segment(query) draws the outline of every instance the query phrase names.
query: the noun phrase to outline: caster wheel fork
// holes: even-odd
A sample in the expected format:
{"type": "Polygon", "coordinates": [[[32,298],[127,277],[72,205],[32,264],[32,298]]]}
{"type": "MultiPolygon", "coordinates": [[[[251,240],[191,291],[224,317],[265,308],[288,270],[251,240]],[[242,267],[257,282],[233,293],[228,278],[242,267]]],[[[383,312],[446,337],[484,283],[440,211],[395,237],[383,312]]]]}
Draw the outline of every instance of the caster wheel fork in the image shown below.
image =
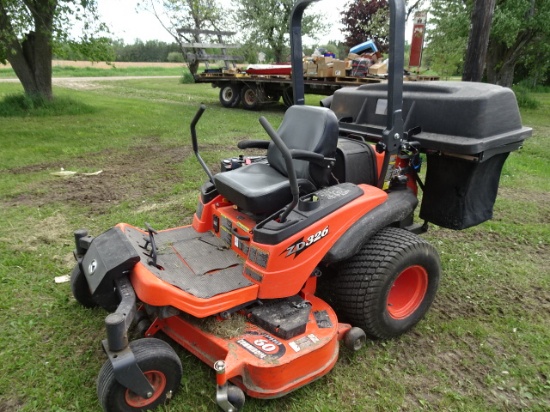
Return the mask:
{"type": "Polygon", "coordinates": [[[221,410],[225,412],[237,412],[242,410],[245,402],[245,396],[243,391],[236,386],[229,384],[225,373],[225,361],[219,360],[214,365],[214,369],[217,374],[217,384],[216,401],[221,410]]]}

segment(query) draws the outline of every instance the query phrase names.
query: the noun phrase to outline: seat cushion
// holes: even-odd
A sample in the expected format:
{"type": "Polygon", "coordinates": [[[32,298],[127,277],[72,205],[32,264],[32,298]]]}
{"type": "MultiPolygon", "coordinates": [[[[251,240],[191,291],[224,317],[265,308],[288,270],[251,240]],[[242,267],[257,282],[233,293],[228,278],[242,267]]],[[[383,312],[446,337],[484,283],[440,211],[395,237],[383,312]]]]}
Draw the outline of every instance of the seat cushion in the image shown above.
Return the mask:
{"type": "MultiPolygon", "coordinates": [[[[333,111],[326,108],[311,106],[301,106],[295,105],[288,109],[278,130],[278,134],[289,149],[297,149],[317,153],[326,157],[335,158],[339,130],[338,121],[333,111]]],[[[321,166],[302,160],[293,160],[296,176],[310,181],[317,187],[327,186],[330,170],[321,166]]],[[[282,174],[287,175],[285,160],[273,141],[269,147],[267,154],[268,163],[282,174]]]]}
{"type": "MultiPolygon", "coordinates": [[[[214,175],[214,183],[219,192],[228,200],[236,205],[241,209],[259,215],[272,213],[280,209],[292,201],[292,197],[289,180],[267,164],[261,163],[256,163],[230,171],[214,175]]],[[[313,184],[304,179],[299,179],[298,182],[302,192],[307,192],[314,190],[313,184]]]]}

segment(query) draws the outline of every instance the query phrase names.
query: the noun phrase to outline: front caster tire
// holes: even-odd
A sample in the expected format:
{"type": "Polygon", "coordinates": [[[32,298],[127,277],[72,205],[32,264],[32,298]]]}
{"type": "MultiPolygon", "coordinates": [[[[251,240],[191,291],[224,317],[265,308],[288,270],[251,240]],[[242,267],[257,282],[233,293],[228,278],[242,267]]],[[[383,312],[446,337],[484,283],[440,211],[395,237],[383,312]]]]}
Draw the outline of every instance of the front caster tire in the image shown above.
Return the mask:
{"type": "Polygon", "coordinates": [[[174,350],[166,342],[153,338],[146,338],[131,342],[129,346],[134,354],[138,365],[154,388],[154,392],[150,398],[143,398],[120,384],[115,378],[111,361],[106,361],[99,373],[97,383],[97,391],[99,400],[105,412],[135,412],[153,409],[158,406],[166,403],[172,398],[179,388],[183,372],[181,362],[174,350]]]}
{"type": "Polygon", "coordinates": [[[97,303],[93,300],[88,283],[78,264],[74,268],[70,276],[70,280],[71,290],[73,295],[78,303],[87,308],[93,308],[98,306],[97,303]]]}
{"type": "Polygon", "coordinates": [[[228,401],[234,406],[235,410],[235,412],[241,411],[243,409],[245,402],[245,395],[243,391],[238,387],[233,385],[229,385],[228,388],[228,401]]]}
{"type": "Polygon", "coordinates": [[[338,315],[353,325],[362,328],[369,337],[382,339],[393,338],[401,335],[410,329],[423,318],[433,301],[438,287],[440,275],[440,261],[436,249],[423,239],[414,234],[398,228],[388,227],[375,234],[362,248],[358,253],[340,266],[336,277],[332,296],[338,315]]]}
{"type": "Polygon", "coordinates": [[[344,336],[343,342],[345,347],[351,351],[355,352],[360,350],[366,342],[366,336],[365,332],[361,329],[357,327],[352,327],[344,336]]]}

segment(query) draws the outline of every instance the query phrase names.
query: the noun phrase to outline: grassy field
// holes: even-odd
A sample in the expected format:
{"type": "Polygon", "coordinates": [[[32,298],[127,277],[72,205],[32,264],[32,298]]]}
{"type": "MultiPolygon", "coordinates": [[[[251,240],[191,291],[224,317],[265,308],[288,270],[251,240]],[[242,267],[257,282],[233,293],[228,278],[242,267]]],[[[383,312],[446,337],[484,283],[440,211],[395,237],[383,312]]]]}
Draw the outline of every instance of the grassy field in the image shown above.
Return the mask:
{"type": "MultiPolygon", "coordinates": [[[[108,64],[104,62],[97,62],[54,60],[52,64],[53,77],[102,77],[125,76],[181,76],[184,71],[188,71],[183,63],[150,63],[142,62],[138,63],[128,62],[115,62],[108,64]]],[[[15,73],[9,65],[5,65],[0,64],[0,79],[5,78],[16,78],[15,73]]]]}
{"type": "MultiPolygon", "coordinates": [[[[255,112],[220,107],[217,92],[208,85],[182,85],[175,79],[147,79],[110,82],[95,81],[77,89],[56,87],[55,95],[81,101],[94,110],[82,114],[45,117],[0,117],[0,218],[3,228],[0,239],[0,322],[5,326],[0,338],[0,411],[99,411],[94,380],[105,358],[99,341],[104,338],[104,311],[81,308],[71,295],[69,283],[55,284],[54,277],[68,274],[72,268],[73,230],[84,226],[96,235],[122,221],[142,227],[146,221],[159,229],[190,223],[196,204],[197,188],[206,179],[191,151],[189,124],[201,101],[208,108],[197,130],[204,160],[216,169],[220,159],[237,154],[236,143],[243,138],[266,138],[255,112]],[[62,169],[78,173],[65,179],[51,174],[62,169]],[[83,174],[101,171],[97,176],[83,174]]],[[[437,298],[427,317],[412,332],[392,341],[372,341],[354,355],[343,349],[335,369],[325,377],[285,397],[267,402],[248,398],[245,411],[339,411],[420,410],[491,411],[514,410],[546,411],[550,409],[550,200],[550,94],[536,94],[540,108],[522,111],[524,124],[534,128],[534,135],[521,151],[511,154],[504,168],[493,220],[476,227],[458,232],[432,227],[426,236],[440,251],[444,271],[437,298]]],[[[183,350],[178,350],[184,369],[181,391],[164,411],[215,411],[215,376],[212,370],[183,350]]],[[[276,127],[283,117],[282,105],[261,112],[276,127]]],[[[22,91],[17,83],[0,83],[0,98],[22,91]]],[[[307,96],[307,104],[317,105],[318,97],[307,96]]]]}

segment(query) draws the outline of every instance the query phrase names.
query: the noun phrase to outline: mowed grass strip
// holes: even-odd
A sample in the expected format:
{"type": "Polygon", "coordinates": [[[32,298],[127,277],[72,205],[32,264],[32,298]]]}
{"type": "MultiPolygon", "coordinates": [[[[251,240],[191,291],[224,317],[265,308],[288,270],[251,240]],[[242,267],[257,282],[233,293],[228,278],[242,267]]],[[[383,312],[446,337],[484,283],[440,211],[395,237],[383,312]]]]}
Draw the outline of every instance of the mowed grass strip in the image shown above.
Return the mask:
{"type": "MultiPolygon", "coordinates": [[[[55,284],[54,277],[68,274],[72,268],[73,230],[84,226],[95,235],[122,221],[143,227],[145,220],[158,230],[189,223],[196,205],[198,189],[206,177],[192,153],[189,124],[201,102],[208,107],[197,129],[201,153],[214,172],[219,169],[219,159],[239,154],[235,144],[243,138],[268,139],[257,120],[261,113],[276,127],[284,116],[282,107],[271,107],[260,113],[220,107],[217,90],[207,85],[182,85],[175,79],[143,79],[112,82],[94,81],[81,88],[56,87],[55,95],[72,99],[93,108],[91,113],[45,117],[0,117],[0,219],[3,229],[0,235],[0,320],[5,327],[0,339],[0,405],[6,410],[99,411],[94,382],[105,357],[100,343],[104,336],[104,311],[81,308],[72,297],[68,283],[55,284]],[[51,174],[61,169],[77,173],[68,179],[51,174]],[[96,176],[83,175],[102,171],[96,176]]],[[[443,275],[438,296],[428,316],[410,333],[396,340],[369,342],[364,349],[352,355],[344,349],[333,372],[288,396],[274,400],[247,400],[246,411],[488,410],[548,410],[550,406],[550,288],[548,256],[550,252],[550,173],[546,159],[550,158],[550,129],[546,118],[550,110],[550,94],[536,94],[540,108],[522,111],[524,124],[534,128],[534,135],[521,151],[511,154],[504,168],[493,221],[459,232],[433,227],[426,236],[442,254],[443,275]]],[[[173,411],[215,411],[215,376],[211,369],[183,350],[177,349],[185,370],[180,392],[165,410],[173,411]]],[[[0,98],[22,92],[18,84],[0,84],[0,98]]],[[[307,96],[307,104],[317,105],[319,97],[307,96]]]]}

